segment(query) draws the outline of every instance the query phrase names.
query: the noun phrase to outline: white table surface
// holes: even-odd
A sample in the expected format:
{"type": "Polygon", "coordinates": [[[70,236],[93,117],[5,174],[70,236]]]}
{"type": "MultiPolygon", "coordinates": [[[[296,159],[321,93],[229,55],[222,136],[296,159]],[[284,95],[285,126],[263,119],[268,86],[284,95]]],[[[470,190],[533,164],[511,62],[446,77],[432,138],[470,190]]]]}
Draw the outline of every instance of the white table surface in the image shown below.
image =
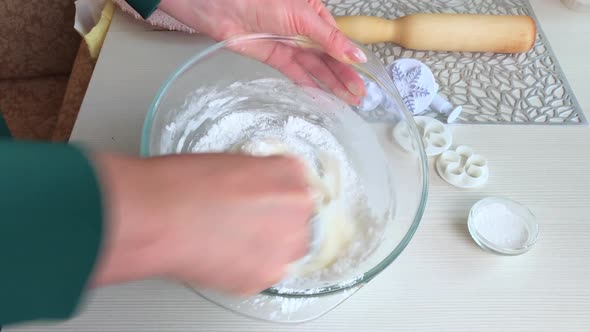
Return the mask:
{"type": "MultiPolygon", "coordinates": [[[[470,145],[490,159],[492,173],[488,185],[479,190],[459,191],[449,186],[432,172],[428,207],[418,232],[403,254],[383,273],[338,308],[318,320],[300,326],[279,326],[247,319],[219,308],[180,286],[159,281],[148,281],[102,289],[92,293],[77,318],[59,325],[31,325],[9,328],[8,331],[142,331],[418,331],[590,331],[590,166],[590,127],[453,126],[456,142],[470,145]],[[466,230],[466,216],[471,205],[482,197],[502,195],[522,202],[532,209],[541,225],[540,240],[530,253],[516,257],[501,257],[481,251],[470,238],[466,230]]],[[[136,24],[117,14],[106,41],[71,139],[96,148],[138,154],[143,119],[153,97],[169,73],[208,42],[200,38],[171,32],[155,31],[146,26],[136,24]]],[[[583,109],[590,114],[590,66],[590,14],[575,13],[564,8],[558,0],[533,0],[533,6],[583,109]]]]}

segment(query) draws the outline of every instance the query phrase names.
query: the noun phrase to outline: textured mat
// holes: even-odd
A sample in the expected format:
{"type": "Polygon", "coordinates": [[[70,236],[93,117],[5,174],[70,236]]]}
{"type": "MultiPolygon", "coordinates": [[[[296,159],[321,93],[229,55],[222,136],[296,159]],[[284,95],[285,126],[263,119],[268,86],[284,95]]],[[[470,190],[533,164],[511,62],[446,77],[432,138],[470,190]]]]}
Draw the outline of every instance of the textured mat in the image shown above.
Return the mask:
{"type": "MultiPolygon", "coordinates": [[[[538,32],[536,44],[530,52],[523,54],[466,53],[450,52],[427,52],[407,50],[391,43],[371,45],[371,49],[387,64],[398,58],[415,58],[424,62],[431,67],[441,88],[440,93],[448,97],[453,104],[462,105],[464,110],[457,123],[558,125],[584,125],[588,123],[562,71],[545,35],[537,20],[538,32]]],[[[528,0],[369,0],[361,1],[339,0],[327,0],[328,7],[336,15],[370,15],[388,18],[394,18],[417,12],[437,12],[483,14],[519,14],[535,16],[528,0]]]]}

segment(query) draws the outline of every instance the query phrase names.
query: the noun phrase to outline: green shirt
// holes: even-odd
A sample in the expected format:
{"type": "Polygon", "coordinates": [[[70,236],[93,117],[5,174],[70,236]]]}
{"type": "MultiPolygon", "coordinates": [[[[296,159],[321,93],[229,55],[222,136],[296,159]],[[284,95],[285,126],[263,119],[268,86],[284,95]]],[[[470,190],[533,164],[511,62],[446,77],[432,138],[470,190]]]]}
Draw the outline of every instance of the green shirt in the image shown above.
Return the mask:
{"type": "MultiPolygon", "coordinates": [[[[0,138],[0,325],[40,319],[66,319],[73,313],[87,284],[96,260],[102,236],[102,210],[101,197],[94,171],[83,151],[73,145],[61,144],[18,142],[6,137],[0,138]]],[[[7,128],[0,117],[0,132],[6,135],[7,128]]]]}
{"type": "MultiPolygon", "coordinates": [[[[0,325],[11,324],[36,320],[68,319],[75,311],[87,286],[98,256],[103,234],[103,209],[99,184],[94,170],[83,150],[73,145],[52,143],[21,142],[10,139],[7,127],[0,113],[0,325]]],[[[159,6],[159,0],[127,0],[145,19],[159,6]]]]}
{"type": "Polygon", "coordinates": [[[16,142],[4,139],[0,143],[0,265],[0,323],[4,324],[39,319],[66,319],[73,313],[87,284],[96,260],[102,236],[102,209],[100,192],[93,169],[82,151],[73,146],[62,144],[16,142]]]}
{"type": "Polygon", "coordinates": [[[149,17],[156,9],[160,3],[160,0],[126,0],[127,3],[132,7],[145,19],[149,18],[149,17]]]}

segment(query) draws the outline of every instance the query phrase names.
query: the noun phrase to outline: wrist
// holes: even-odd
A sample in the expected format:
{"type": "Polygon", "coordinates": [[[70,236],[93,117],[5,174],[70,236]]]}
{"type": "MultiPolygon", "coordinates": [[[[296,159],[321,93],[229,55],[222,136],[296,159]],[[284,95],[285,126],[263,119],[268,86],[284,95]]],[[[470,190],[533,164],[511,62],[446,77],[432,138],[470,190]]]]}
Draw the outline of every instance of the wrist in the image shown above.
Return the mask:
{"type": "Polygon", "coordinates": [[[99,258],[95,271],[93,286],[101,286],[158,276],[163,272],[163,268],[158,261],[151,259],[152,254],[157,244],[160,225],[150,212],[150,207],[154,205],[148,201],[153,190],[149,184],[149,176],[146,161],[125,157],[107,154],[96,155],[94,159],[105,202],[105,233],[99,258]]]}

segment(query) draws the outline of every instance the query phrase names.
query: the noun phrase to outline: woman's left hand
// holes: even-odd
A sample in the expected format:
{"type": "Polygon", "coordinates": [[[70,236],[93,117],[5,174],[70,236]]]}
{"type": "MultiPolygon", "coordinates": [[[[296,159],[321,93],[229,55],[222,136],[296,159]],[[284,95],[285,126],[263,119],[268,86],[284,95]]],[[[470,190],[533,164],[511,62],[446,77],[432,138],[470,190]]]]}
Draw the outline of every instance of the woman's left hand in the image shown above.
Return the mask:
{"type": "Polygon", "coordinates": [[[308,86],[317,86],[315,78],[327,87],[336,95],[350,104],[358,105],[361,97],[366,94],[363,81],[350,64],[367,62],[366,55],[339,30],[334,19],[321,0],[162,0],[160,8],[180,21],[219,41],[238,35],[253,33],[270,33],[282,36],[305,36],[321,46],[326,53],[318,54],[309,49],[304,49],[279,42],[264,42],[253,44],[253,47],[240,48],[239,52],[271,65],[296,82],[308,86]]]}

